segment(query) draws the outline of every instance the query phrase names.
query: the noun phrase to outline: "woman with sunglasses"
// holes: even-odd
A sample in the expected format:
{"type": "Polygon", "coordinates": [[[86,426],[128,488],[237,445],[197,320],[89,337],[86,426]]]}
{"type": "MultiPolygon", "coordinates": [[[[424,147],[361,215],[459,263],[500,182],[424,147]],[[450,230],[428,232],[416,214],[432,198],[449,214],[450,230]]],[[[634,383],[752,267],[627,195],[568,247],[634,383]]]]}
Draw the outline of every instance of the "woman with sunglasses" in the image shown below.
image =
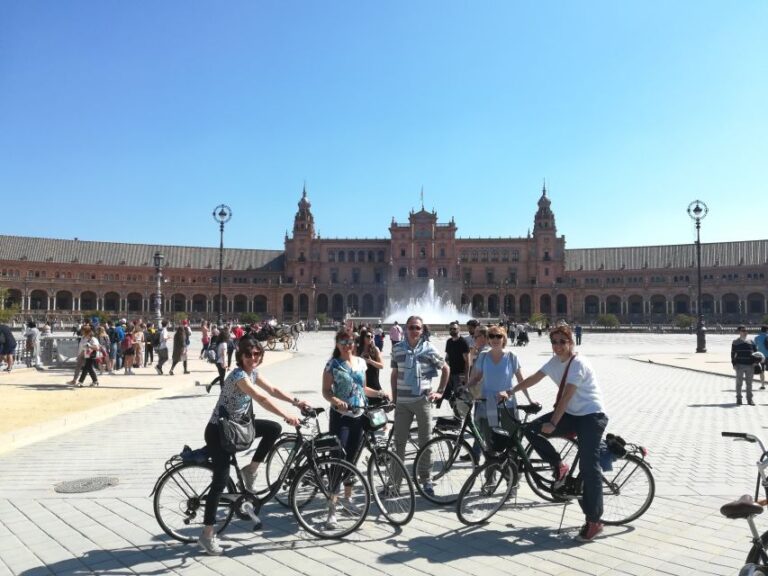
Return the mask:
{"type": "MultiPolygon", "coordinates": [[[[374,336],[371,332],[369,328],[362,328],[360,332],[357,348],[357,355],[365,361],[366,365],[366,383],[367,387],[381,392],[381,386],[379,376],[379,372],[383,367],[380,351],[375,344],[374,336]]],[[[370,406],[377,406],[385,401],[379,398],[370,398],[368,402],[370,406]]]]}
{"type": "MultiPolygon", "coordinates": [[[[336,435],[339,439],[347,461],[353,463],[363,438],[363,408],[367,406],[367,397],[387,399],[383,391],[370,388],[366,383],[367,362],[362,358],[354,355],[355,347],[354,334],[350,328],[342,328],[336,335],[332,357],[327,363],[323,372],[322,387],[323,396],[331,405],[329,421],[329,432],[336,435]]],[[[336,528],[336,497],[330,503],[326,525],[328,529],[336,528]]],[[[356,505],[351,500],[351,486],[345,486],[345,492],[340,504],[347,509],[355,509],[356,505]]]]}
{"type": "MultiPolygon", "coordinates": [[[[534,421],[527,436],[534,449],[556,471],[555,478],[556,482],[563,480],[568,472],[568,465],[562,462],[558,453],[544,436],[549,435],[560,436],[575,433],[578,439],[581,476],[584,482],[583,499],[578,501],[587,519],[576,538],[584,542],[593,540],[603,529],[601,518],[603,510],[603,499],[599,458],[600,444],[608,419],[604,412],[602,394],[594,372],[588,360],[575,352],[575,342],[569,326],[557,326],[549,334],[554,355],[541,369],[513,388],[512,393],[530,388],[548,375],[559,387],[554,410],[534,421]]],[[[505,399],[509,396],[502,392],[498,398],[505,399]]]]}
{"type": "MultiPolygon", "coordinates": [[[[309,408],[309,404],[287,394],[264,379],[256,369],[262,362],[265,353],[261,344],[250,338],[243,338],[239,341],[235,356],[237,368],[231,371],[222,384],[219,399],[205,429],[205,441],[214,469],[210,490],[206,501],[204,515],[204,528],[198,543],[208,555],[219,555],[223,551],[215,536],[214,527],[218,503],[230,474],[230,454],[224,451],[221,445],[218,418],[225,415],[232,420],[241,419],[248,414],[254,400],[263,408],[280,417],[290,426],[299,425],[299,417],[288,414],[278,407],[269,396],[288,402],[299,408],[309,408]],[[267,392],[268,396],[262,393],[259,388],[267,392]]],[[[246,489],[252,491],[257,469],[282,431],[281,425],[271,420],[254,419],[256,437],[261,439],[250,463],[241,469],[246,489]]]]}
{"type": "MultiPolygon", "coordinates": [[[[499,426],[504,428],[511,429],[515,422],[509,421],[510,415],[515,416],[517,407],[513,394],[509,393],[513,387],[514,378],[519,383],[523,382],[522,374],[519,360],[513,352],[504,350],[507,344],[507,338],[506,331],[500,326],[490,326],[487,332],[490,349],[480,354],[475,363],[468,385],[471,390],[478,386],[481,387],[476,395],[480,400],[475,405],[475,423],[486,441],[490,441],[492,427],[499,426]],[[500,419],[496,399],[503,392],[508,410],[502,410],[500,419]]],[[[524,391],[525,396],[531,401],[528,391],[524,391]]]]}

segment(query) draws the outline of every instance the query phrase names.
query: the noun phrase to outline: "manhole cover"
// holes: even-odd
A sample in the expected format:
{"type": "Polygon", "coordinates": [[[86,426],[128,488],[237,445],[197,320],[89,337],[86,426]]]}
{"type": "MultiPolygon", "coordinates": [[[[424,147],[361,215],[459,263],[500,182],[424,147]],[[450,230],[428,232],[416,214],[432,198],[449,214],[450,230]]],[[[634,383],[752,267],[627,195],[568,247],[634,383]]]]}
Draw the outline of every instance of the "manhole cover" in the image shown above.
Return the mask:
{"type": "Polygon", "coordinates": [[[120,480],[116,477],[99,476],[62,482],[54,486],[54,491],[61,493],[80,493],[96,491],[104,489],[108,487],[118,485],[120,480]]]}

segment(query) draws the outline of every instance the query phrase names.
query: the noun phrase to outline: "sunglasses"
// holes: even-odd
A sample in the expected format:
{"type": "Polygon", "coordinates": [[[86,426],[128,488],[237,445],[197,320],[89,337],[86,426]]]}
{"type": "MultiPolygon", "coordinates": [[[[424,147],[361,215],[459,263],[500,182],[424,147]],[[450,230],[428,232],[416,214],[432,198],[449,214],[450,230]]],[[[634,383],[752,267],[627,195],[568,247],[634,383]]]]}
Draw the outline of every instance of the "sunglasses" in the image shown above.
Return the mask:
{"type": "Polygon", "coordinates": [[[251,351],[245,352],[241,355],[244,357],[248,357],[257,358],[262,356],[261,352],[257,350],[253,350],[251,351]]]}
{"type": "Polygon", "coordinates": [[[348,339],[337,340],[337,344],[343,346],[353,345],[355,341],[348,339]]]}
{"type": "Polygon", "coordinates": [[[490,334],[489,333],[488,338],[493,339],[503,339],[503,335],[501,334],[490,334]]]}
{"type": "Polygon", "coordinates": [[[373,336],[370,334],[366,334],[365,333],[364,338],[369,339],[373,336]]]}
{"type": "Polygon", "coordinates": [[[552,345],[564,345],[569,343],[569,341],[565,339],[552,339],[551,342],[552,345]]]}
{"type": "Polygon", "coordinates": [[[421,331],[422,329],[422,327],[413,325],[414,326],[408,326],[408,328],[407,329],[411,331],[421,331]]]}

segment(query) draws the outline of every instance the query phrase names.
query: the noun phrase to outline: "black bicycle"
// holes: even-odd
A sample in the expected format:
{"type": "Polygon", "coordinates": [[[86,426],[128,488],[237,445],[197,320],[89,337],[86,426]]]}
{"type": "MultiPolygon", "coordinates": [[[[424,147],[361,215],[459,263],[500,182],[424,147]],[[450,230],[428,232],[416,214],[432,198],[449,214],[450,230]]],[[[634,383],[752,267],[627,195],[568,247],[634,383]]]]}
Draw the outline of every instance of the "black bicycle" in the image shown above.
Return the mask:
{"type": "MultiPolygon", "coordinates": [[[[458,517],[464,524],[473,525],[486,522],[511,498],[516,496],[519,483],[520,470],[524,471],[527,481],[549,495],[552,501],[567,503],[583,497],[583,483],[578,466],[580,458],[577,444],[573,441],[572,460],[565,460],[570,466],[568,474],[560,481],[555,482],[552,467],[540,460],[535,461],[530,458],[531,446],[524,447],[523,440],[530,423],[516,423],[511,431],[496,426],[492,430],[492,438],[484,454],[487,461],[473,472],[461,489],[456,508],[458,517]]],[[[601,458],[604,511],[600,521],[608,525],[619,525],[633,521],[645,513],[652,503],[655,493],[655,484],[650,465],[645,459],[647,450],[641,446],[627,443],[614,435],[607,435],[606,446],[610,456],[604,464],[601,458]]],[[[501,407],[508,410],[502,402],[501,407]]]]}
{"type": "Polygon", "coordinates": [[[394,404],[384,404],[379,406],[365,408],[361,417],[365,419],[363,440],[352,461],[357,465],[364,450],[369,452],[367,459],[367,477],[373,498],[382,514],[392,525],[405,525],[412,519],[415,509],[415,492],[413,484],[401,459],[388,448],[388,441],[377,436],[376,432],[388,424],[387,412],[394,410],[394,404]]]}
{"type": "MultiPolygon", "coordinates": [[[[320,408],[303,412],[304,418],[296,429],[297,440],[278,478],[264,489],[252,492],[245,489],[236,456],[231,456],[237,481],[229,479],[224,493],[220,499],[215,522],[215,532],[220,535],[231,522],[233,515],[254,520],[254,531],[262,527],[258,515],[263,505],[278,493],[288,475],[292,473],[288,501],[296,519],[305,530],[319,538],[342,538],[357,529],[364,521],[370,506],[370,493],[367,483],[356,467],[336,456],[344,453],[335,435],[325,434],[309,437],[302,435],[301,428],[325,410],[320,408]],[[339,499],[339,491],[342,485],[351,487],[350,496],[339,499]]],[[[165,462],[165,470],[157,480],[152,492],[155,517],[163,530],[174,539],[189,543],[196,541],[203,527],[203,513],[213,474],[213,467],[204,448],[197,450],[186,450],[165,462]]]]}
{"type": "Polygon", "coordinates": [[[749,525],[751,536],[752,546],[747,555],[746,563],[739,574],[755,576],[768,574],[768,531],[761,535],[758,531],[754,519],[757,515],[761,514],[768,503],[768,452],[764,443],[758,436],[752,434],[739,432],[721,432],[722,436],[757,444],[761,453],[760,459],[756,463],[758,475],[754,499],[751,495],[744,495],[737,500],[724,505],[720,509],[722,515],[730,519],[745,519],[749,525]],[[760,499],[760,492],[762,488],[764,498],[760,499]]]}
{"type": "MultiPolygon", "coordinates": [[[[474,399],[468,391],[464,388],[457,391],[451,405],[456,418],[438,418],[434,437],[418,451],[413,464],[413,476],[418,491],[426,499],[436,504],[443,505],[455,503],[464,484],[479,465],[479,457],[470,444],[471,439],[480,446],[481,452],[488,452],[485,440],[475,424],[471,411],[473,403],[484,403],[485,399],[474,399]]],[[[518,405],[518,410],[525,414],[525,421],[531,415],[539,412],[542,407],[538,404],[518,405]]],[[[532,458],[532,470],[537,472],[546,466],[540,459],[532,458]]],[[[535,491],[539,489],[529,480],[535,491]]]]}

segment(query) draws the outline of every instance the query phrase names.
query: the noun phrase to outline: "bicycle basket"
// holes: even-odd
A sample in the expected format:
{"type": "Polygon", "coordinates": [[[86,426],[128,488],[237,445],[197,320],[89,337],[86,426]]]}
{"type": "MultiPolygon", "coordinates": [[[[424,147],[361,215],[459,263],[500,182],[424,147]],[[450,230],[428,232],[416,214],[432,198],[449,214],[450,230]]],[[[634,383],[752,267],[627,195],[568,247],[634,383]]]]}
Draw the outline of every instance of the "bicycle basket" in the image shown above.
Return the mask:
{"type": "Polygon", "coordinates": [[[366,430],[373,431],[383,428],[388,422],[388,418],[386,412],[382,409],[374,409],[366,411],[364,425],[366,430]]]}
{"type": "Polygon", "coordinates": [[[508,431],[500,427],[493,427],[491,430],[491,437],[489,445],[491,451],[501,453],[512,443],[512,437],[508,431]]]}

